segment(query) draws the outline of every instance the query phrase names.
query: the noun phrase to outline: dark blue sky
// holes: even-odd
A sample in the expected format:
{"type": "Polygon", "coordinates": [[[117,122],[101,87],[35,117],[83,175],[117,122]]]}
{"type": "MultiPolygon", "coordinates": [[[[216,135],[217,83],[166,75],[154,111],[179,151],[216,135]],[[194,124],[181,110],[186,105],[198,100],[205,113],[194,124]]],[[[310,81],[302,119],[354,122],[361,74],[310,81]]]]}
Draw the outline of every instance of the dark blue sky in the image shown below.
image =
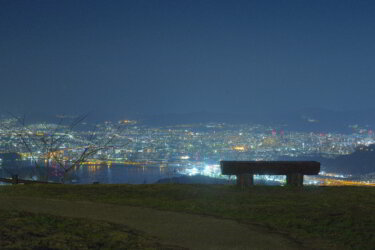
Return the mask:
{"type": "Polygon", "coordinates": [[[286,111],[309,107],[318,107],[337,110],[375,108],[375,1],[306,1],[229,1],[188,1],[156,1],[152,0],[118,1],[65,1],[49,0],[42,1],[0,0],[0,112],[79,113],[91,112],[95,114],[111,113],[116,115],[137,114],[187,113],[201,111],[231,113],[265,113],[286,111]]]}

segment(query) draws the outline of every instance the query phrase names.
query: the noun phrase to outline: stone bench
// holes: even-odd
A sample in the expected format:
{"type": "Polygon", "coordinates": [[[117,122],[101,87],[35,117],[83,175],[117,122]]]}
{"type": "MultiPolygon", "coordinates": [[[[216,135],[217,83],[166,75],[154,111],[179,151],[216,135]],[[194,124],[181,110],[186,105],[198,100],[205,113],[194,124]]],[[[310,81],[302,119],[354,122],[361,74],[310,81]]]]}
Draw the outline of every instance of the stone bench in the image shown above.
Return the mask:
{"type": "Polygon", "coordinates": [[[317,175],[320,170],[320,163],[315,161],[221,161],[220,163],[222,175],[236,175],[237,179],[237,185],[241,186],[241,187],[253,185],[253,175],[286,175],[287,179],[287,185],[296,186],[303,186],[303,175],[317,175]]]}

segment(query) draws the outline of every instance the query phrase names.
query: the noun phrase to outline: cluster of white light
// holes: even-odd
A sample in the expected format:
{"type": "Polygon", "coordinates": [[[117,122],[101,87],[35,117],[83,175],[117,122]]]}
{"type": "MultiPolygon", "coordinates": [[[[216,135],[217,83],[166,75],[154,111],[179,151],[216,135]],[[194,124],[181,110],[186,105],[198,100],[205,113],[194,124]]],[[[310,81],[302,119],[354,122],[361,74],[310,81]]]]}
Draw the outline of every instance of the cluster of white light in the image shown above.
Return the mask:
{"type": "Polygon", "coordinates": [[[326,176],[338,178],[348,178],[352,176],[353,175],[348,175],[333,173],[328,173],[324,171],[322,171],[318,174],[322,176],[326,176]]]}
{"type": "MultiPolygon", "coordinates": [[[[179,174],[184,175],[190,176],[199,175],[207,176],[213,178],[228,179],[228,176],[224,175],[221,175],[221,170],[219,165],[214,165],[216,164],[211,165],[205,164],[201,164],[197,165],[193,165],[192,167],[179,170],[179,174]]],[[[280,175],[254,175],[254,180],[263,181],[271,181],[276,183],[285,184],[286,182],[286,176],[280,175]]],[[[318,185],[322,183],[318,180],[310,178],[305,178],[304,183],[304,184],[311,185],[318,185]]]]}
{"type": "Polygon", "coordinates": [[[179,172],[180,174],[185,175],[191,176],[196,175],[202,175],[215,178],[225,178],[221,174],[220,166],[218,165],[213,165],[201,164],[199,165],[193,165],[192,167],[188,168],[181,169],[179,172]]]}

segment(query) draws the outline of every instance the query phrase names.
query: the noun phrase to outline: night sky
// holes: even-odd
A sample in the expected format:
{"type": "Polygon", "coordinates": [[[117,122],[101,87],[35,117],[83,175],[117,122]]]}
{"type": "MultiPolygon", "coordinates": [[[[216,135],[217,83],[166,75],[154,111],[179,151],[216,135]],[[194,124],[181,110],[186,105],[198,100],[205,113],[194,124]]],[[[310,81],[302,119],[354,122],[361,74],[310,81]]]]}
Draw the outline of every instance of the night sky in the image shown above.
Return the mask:
{"type": "Polygon", "coordinates": [[[338,110],[375,108],[375,1],[348,1],[342,0],[300,1],[229,1],[150,0],[120,1],[66,1],[48,0],[42,1],[0,0],[0,112],[68,114],[90,112],[98,116],[108,113],[117,115],[210,112],[238,114],[260,113],[266,115],[313,107],[338,110]]]}

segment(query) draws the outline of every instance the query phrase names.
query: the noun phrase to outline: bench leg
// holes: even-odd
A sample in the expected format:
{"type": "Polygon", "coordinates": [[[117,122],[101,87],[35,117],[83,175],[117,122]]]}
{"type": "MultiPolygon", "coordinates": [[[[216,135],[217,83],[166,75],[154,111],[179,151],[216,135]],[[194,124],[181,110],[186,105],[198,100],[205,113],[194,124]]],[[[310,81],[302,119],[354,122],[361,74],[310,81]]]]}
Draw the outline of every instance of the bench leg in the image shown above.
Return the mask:
{"type": "Polygon", "coordinates": [[[239,174],[241,175],[236,175],[237,179],[237,186],[241,187],[252,186],[254,182],[253,179],[253,175],[251,174],[239,174]]]}
{"type": "Polygon", "coordinates": [[[236,182],[237,186],[242,187],[244,183],[244,180],[243,175],[236,175],[236,182]]]}
{"type": "Polygon", "coordinates": [[[298,181],[298,186],[303,186],[304,176],[303,174],[299,174],[297,175],[298,181]]]}
{"type": "Polygon", "coordinates": [[[287,177],[287,185],[294,186],[303,186],[303,174],[298,173],[294,173],[292,174],[288,174],[287,177]]]}
{"type": "Polygon", "coordinates": [[[18,175],[12,175],[12,184],[18,184],[18,175]]]}

